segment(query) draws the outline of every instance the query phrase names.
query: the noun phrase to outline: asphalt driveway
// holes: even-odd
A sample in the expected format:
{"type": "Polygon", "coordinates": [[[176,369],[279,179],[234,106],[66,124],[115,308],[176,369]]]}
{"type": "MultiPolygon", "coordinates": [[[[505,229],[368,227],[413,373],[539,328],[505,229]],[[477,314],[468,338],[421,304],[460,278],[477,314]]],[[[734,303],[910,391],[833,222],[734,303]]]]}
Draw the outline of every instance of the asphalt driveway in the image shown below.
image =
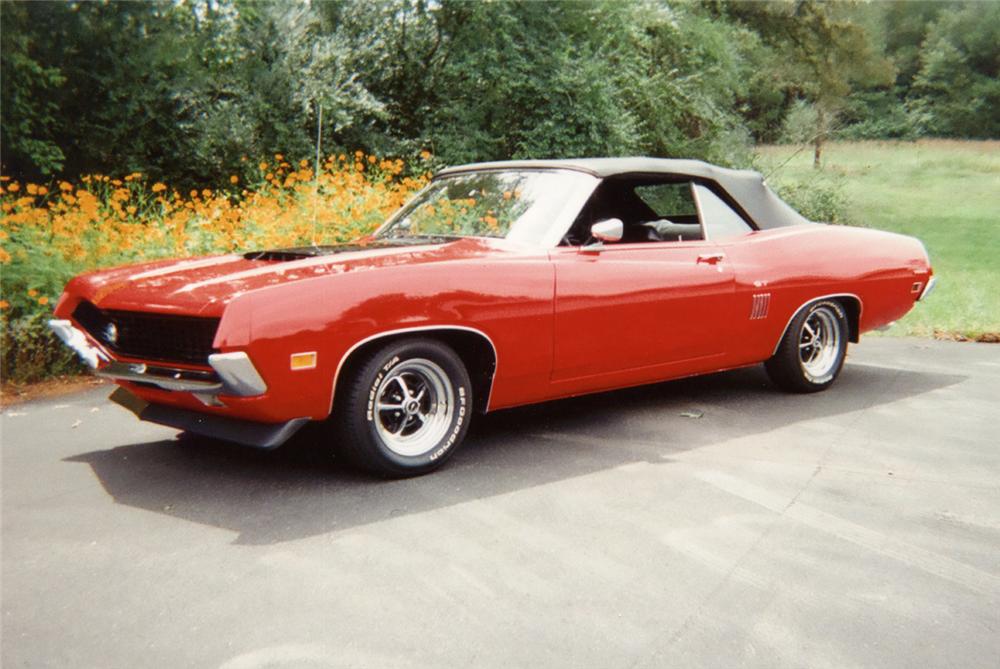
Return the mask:
{"type": "Polygon", "coordinates": [[[990,667],[1000,666],[1000,346],[875,338],[853,348],[842,378],[828,393],[794,397],[774,391],[757,368],[499,413],[478,421],[462,451],[437,474],[409,481],[373,481],[325,461],[306,443],[268,454],[198,439],[175,440],[173,431],[141,423],[104,399],[108,389],[10,408],[2,416],[2,663],[4,667],[737,667],[990,667]]]}

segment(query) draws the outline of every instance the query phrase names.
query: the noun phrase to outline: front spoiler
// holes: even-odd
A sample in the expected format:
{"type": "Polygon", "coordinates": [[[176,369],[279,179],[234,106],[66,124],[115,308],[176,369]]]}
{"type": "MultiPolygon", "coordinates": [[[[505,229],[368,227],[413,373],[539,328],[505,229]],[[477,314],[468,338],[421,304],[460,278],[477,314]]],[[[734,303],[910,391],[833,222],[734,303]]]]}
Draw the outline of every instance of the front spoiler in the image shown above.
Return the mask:
{"type": "Polygon", "coordinates": [[[212,438],[221,439],[264,449],[273,449],[284,443],[311,419],[304,417],[281,423],[267,423],[238,419],[158,404],[151,404],[124,388],[119,387],[109,396],[110,400],[132,412],[141,420],[195,433],[212,438]]]}

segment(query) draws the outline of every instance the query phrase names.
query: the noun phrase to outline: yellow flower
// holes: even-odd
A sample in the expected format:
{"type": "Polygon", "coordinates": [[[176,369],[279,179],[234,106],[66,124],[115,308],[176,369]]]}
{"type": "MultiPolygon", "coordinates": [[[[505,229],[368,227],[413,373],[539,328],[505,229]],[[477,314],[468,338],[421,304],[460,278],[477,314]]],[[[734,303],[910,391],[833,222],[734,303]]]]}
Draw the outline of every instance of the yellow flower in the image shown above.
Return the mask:
{"type": "Polygon", "coordinates": [[[34,297],[38,295],[37,290],[33,289],[29,289],[26,294],[30,297],[34,297]]]}
{"type": "Polygon", "coordinates": [[[197,198],[198,197],[198,193],[196,189],[195,191],[194,189],[190,191],[189,195],[193,198],[197,198]]]}
{"type": "Polygon", "coordinates": [[[262,171],[266,170],[268,166],[268,162],[260,162],[259,165],[259,169],[262,171]]]}
{"type": "Polygon", "coordinates": [[[284,160],[284,156],[282,154],[278,153],[274,155],[275,159],[275,160],[280,162],[280,161],[284,160]]]}
{"type": "Polygon", "coordinates": [[[43,186],[39,186],[38,189],[38,194],[43,196],[47,194],[49,192],[48,191],[47,187],[43,186]]]}
{"type": "Polygon", "coordinates": [[[232,175],[229,180],[231,184],[236,184],[240,181],[239,180],[238,176],[234,175],[232,175]]]}
{"type": "Polygon", "coordinates": [[[425,161],[429,160],[433,156],[432,155],[429,151],[425,150],[424,150],[420,152],[420,158],[425,161]]]}
{"type": "Polygon", "coordinates": [[[307,167],[309,163],[309,161],[305,159],[302,159],[299,164],[300,167],[303,168],[307,167]]]}
{"type": "Polygon", "coordinates": [[[356,158],[360,160],[360,159],[364,157],[364,152],[358,149],[355,153],[356,158]]]}
{"type": "Polygon", "coordinates": [[[137,206],[131,205],[126,208],[127,212],[131,215],[135,214],[137,210],[137,206]]]}
{"type": "MultiPolygon", "coordinates": [[[[0,310],[4,309],[9,308],[10,305],[8,301],[4,300],[0,300],[0,310]]],[[[3,251],[1,250],[0,250],[1,253],[3,251]]]]}
{"type": "Polygon", "coordinates": [[[368,158],[368,162],[373,165],[376,161],[377,160],[375,156],[374,155],[370,155],[368,158]]]}
{"type": "Polygon", "coordinates": [[[36,184],[30,183],[26,185],[26,187],[27,193],[31,195],[36,195],[38,191],[38,188],[36,184]]]}
{"type": "Polygon", "coordinates": [[[167,187],[162,183],[156,182],[158,183],[153,184],[152,189],[151,187],[152,192],[157,193],[165,191],[167,187]]]}
{"type": "Polygon", "coordinates": [[[212,191],[209,189],[203,189],[202,192],[202,196],[206,198],[207,198],[211,197],[212,191]]]}
{"type": "Polygon", "coordinates": [[[19,184],[17,182],[13,182],[8,186],[8,190],[11,192],[17,192],[20,188],[19,184]]]}
{"type": "MultiPolygon", "coordinates": [[[[63,192],[68,192],[73,190],[73,186],[69,183],[65,181],[61,181],[59,185],[60,190],[65,191],[63,192]]],[[[89,178],[84,177],[85,182],[89,181],[89,178]]]]}
{"type": "Polygon", "coordinates": [[[38,303],[43,306],[49,303],[49,298],[45,296],[43,296],[38,299],[38,303]]]}

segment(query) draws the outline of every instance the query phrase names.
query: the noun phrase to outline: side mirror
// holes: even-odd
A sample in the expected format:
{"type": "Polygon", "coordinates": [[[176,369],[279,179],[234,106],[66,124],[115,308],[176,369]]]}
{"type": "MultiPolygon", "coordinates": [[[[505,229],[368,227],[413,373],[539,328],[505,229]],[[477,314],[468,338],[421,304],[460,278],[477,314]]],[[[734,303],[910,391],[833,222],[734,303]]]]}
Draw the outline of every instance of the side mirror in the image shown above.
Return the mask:
{"type": "Polygon", "coordinates": [[[591,228],[591,236],[596,239],[602,242],[617,242],[621,240],[623,236],[623,220],[616,218],[611,218],[595,223],[591,228]]]}
{"type": "Polygon", "coordinates": [[[624,229],[624,225],[622,220],[617,218],[610,218],[598,222],[592,225],[590,231],[591,237],[596,240],[584,246],[581,250],[585,252],[599,252],[603,247],[603,242],[616,242],[622,240],[624,229]]]}

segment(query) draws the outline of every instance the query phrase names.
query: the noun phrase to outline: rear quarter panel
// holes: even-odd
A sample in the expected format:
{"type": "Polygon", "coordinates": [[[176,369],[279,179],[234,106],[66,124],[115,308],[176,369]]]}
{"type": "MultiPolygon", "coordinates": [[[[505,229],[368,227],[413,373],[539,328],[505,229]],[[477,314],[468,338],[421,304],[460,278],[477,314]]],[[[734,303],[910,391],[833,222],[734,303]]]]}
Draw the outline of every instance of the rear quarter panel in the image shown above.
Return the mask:
{"type": "Polygon", "coordinates": [[[738,317],[734,326],[741,342],[733,347],[730,364],[753,363],[771,356],[788,323],[801,306],[821,296],[844,294],[855,295],[861,300],[860,333],[898,320],[912,308],[920,292],[912,291],[917,281],[923,286],[930,279],[931,270],[923,245],[915,238],[871,229],[815,224],[756,232],[722,244],[735,273],[738,317]],[[766,318],[751,319],[754,295],[770,295],[766,318]]]}

